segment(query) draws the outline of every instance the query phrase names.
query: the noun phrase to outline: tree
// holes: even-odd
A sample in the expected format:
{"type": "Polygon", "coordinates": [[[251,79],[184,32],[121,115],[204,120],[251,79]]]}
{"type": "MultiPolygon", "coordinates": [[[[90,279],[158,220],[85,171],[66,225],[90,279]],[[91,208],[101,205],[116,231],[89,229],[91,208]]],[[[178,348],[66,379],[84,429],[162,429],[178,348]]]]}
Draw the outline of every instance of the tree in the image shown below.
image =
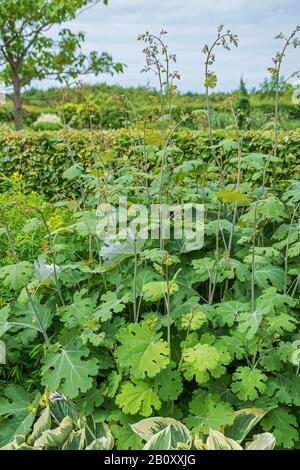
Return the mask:
{"type": "Polygon", "coordinates": [[[245,123],[246,117],[249,116],[250,112],[250,102],[248,92],[244,81],[241,77],[240,84],[239,92],[235,105],[236,109],[240,112],[239,117],[239,123],[242,127],[245,123]]]}
{"type": "Polygon", "coordinates": [[[22,110],[22,100],[21,93],[23,87],[30,84],[33,79],[41,80],[47,77],[52,77],[61,82],[65,82],[70,78],[76,79],[79,75],[91,73],[97,74],[104,73],[123,72],[123,65],[119,63],[114,63],[112,58],[107,52],[99,53],[94,51],[87,55],[82,52],[81,47],[86,35],[80,31],[77,35],[65,27],[59,31],[57,41],[49,37],[48,32],[54,25],[58,25],[74,19],[85,9],[98,3],[107,4],[109,0],[0,0],[0,77],[7,86],[13,86],[13,100],[15,111],[15,124],[17,131],[23,128],[22,110]]]}

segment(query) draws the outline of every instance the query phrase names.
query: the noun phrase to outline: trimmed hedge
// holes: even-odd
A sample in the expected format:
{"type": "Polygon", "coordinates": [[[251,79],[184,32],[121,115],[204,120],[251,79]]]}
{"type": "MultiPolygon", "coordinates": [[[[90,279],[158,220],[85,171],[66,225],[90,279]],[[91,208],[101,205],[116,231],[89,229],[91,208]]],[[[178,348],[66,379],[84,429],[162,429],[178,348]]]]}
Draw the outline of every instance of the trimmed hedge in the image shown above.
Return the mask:
{"type": "MultiPolygon", "coordinates": [[[[43,107],[37,107],[24,104],[23,107],[23,118],[25,126],[29,126],[36,121],[39,116],[44,113],[51,112],[51,109],[43,107]]],[[[0,122],[5,123],[14,122],[14,116],[15,112],[12,104],[10,103],[0,107],[0,122]]]]}
{"type": "MultiPolygon", "coordinates": [[[[109,164],[112,169],[114,165],[126,165],[136,158],[136,151],[140,141],[136,132],[134,137],[125,129],[114,131],[85,131],[31,132],[27,131],[0,133],[0,174],[10,177],[14,172],[18,172],[25,177],[27,191],[37,191],[51,198],[61,194],[62,190],[70,196],[72,192],[61,175],[70,166],[74,160],[79,161],[87,168],[93,164],[105,152],[109,151],[111,160],[109,164]]],[[[300,179],[300,131],[296,132],[283,132],[279,134],[278,156],[279,160],[276,164],[276,170],[278,177],[283,181],[291,179],[300,179]]],[[[175,164],[182,164],[185,160],[201,158],[209,162],[212,157],[208,134],[203,132],[187,131],[181,131],[173,136],[173,146],[177,147],[175,154],[175,164]]],[[[219,145],[216,150],[224,163],[229,163],[227,171],[227,178],[234,177],[236,166],[236,151],[230,143],[235,140],[233,133],[219,130],[213,133],[215,145],[219,145]]],[[[244,144],[244,153],[256,153],[271,154],[273,145],[273,136],[271,132],[250,131],[245,137],[244,144]]],[[[150,168],[155,166],[157,158],[155,152],[162,148],[163,140],[158,131],[149,131],[146,135],[145,143],[147,151],[151,153],[150,168]]],[[[251,172],[247,172],[246,178],[252,178],[251,172]]]]}

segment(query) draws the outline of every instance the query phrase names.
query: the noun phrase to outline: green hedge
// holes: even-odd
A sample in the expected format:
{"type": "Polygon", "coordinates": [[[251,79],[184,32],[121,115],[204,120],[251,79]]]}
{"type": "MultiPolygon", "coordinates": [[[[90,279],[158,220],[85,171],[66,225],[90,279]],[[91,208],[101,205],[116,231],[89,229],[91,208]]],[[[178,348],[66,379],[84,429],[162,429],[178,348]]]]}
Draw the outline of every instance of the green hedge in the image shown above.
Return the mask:
{"type": "MultiPolygon", "coordinates": [[[[15,171],[23,175],[28,191],[33,190],[50,197],[60,195],[62,191],[70,195],[72,190],[67,187],[62,175],[63,171],[72,165],[73,160],[80,161],[87,168],[93,164],[105,152],[109,151],[112,160],[109,164],[112,169],[114,165],[129,165],[131,160],[136,159],[137,149],[140,142],[136,133],[134,138],[125,128],[117,131],[88,131],[28,132],[30,131],[0,133],[0,174],[10,177],[15,171]]],[[[276,173],[281,180],[300,179],[300,131],[297,132],[282,132],[279,136],[278,156],[279,160],[276,164],[276,173]]],[[[174,135],[173,144],[177,149],[174,154],[175,164],[180,164],[185,160],[201,158],[208,161],[212,158],[208,134],[203,132],[187,131],[181,131],[174,135]]],[[[214,133],[214,144],[220,146],[215,149],[225,164],[229,162],[226,175],[234,178],[236,167],[236,152],[231,143],[236,139],[232,133],[219,130],[214,133]]],[[[271,154],[273,145],[273,137],[271,132],[264,132],[252,131],[245,135],[244,146],[244,153],[256,153],[271,154]]],[[[146,149],[150,156],[151,165],[155,167],[157,157],[156,152],[163,146],[163,141],[158,131],[149,131],[146,136],[146,149]]],[[[247,173],[246,178],[252,177],[247,173]]]]}
{"type": "MultiPolygon", "coordinates": [[[[96,129],[119,129],[124,126],[125,114],[119,103],[107,98],[101,102],[91,101],[91,110],[83,103],[75,103],[55,104],[52,108],[25,104],[23,106],[23,115],[25,126],[31,126],[41,114],[52,112],[59,114],[62,119],[72,127],[76,129],[83,129],[92,127],[96,129]]],[[[274,103],[255,103],[251,108],[250,116],[252,129],[259,129],[267,123],[270,119],[269,115],[274,115],[274,103]]],[[[279,114],[280,128],[289,130],[295,128],[294,123],[299,124],[300,118],[300,106],[284,102],[280,104],[279,114]]],[[[220,128],[224,129],[232,123],[232,116],[230,112],[224,108],[224,103],[212,102],[212,120],[214,128],[220,128]]],[[[178,103],[178,106],[174,106],[173,117],[179,121],[181,114],[190,115],[193,111],[206,107],[204,102],[202,106],[196,99],[193,103],[178,103]]],[[[154,113],[160,116],[160,111],[159,106],[148,100],[144,103],[138,105],[137,114],[142,119],[154,113]]],[[[11,123],[14,121],[14,112],[12,103],[8,103],[0,108],[0,122],[11,123]]],[[[185,126],[191,129],[195,129],[195,122],[192,118],[185,121],[185,126]]]]}
{"type": "MultiPolygon", "coordinates": [[[[40,114],[51,112],[51,110],[44,107],[44,108],[32,106],[24,104],[23,107],[23,118],[25,126],[29,126],[36,121],[40,114]]],[[[14,122],[14,115],[15,113],[12,104],[9,103],[0,107],[0,122],[7,123],[14,122]]]]}

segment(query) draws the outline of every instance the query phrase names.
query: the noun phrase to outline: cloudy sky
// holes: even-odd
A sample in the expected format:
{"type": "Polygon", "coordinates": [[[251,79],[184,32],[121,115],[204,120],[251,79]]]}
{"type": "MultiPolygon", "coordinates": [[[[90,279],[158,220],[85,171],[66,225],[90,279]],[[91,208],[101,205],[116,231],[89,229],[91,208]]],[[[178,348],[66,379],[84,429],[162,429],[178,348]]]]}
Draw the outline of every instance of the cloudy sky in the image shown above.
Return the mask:
{"type": "MultiPolygon", "coordinates": [[[[177,68],[181,74],[180,90],[202,92],[203,58],[202,48],[205,42],[210,42],[214,39],[218,25],[223,24],[239,36],[239,47],[229,52],[220,49],[217,54],[215,70],[219,76],[218,90],[229,91],[237,87],[241,74],[246,79],[248,87],[256,86],[268,75],[267,67],[272,65],[272,58],[281,45],[280,40],[274,40],[274,36],[281,31],[288,35],[300,21],[300,0],[109,0],[109,6],[99,4],[81,14],[76,21],[66,25],[76,31],[86,31],[85,51],[107,51],[113,55],[114,60],[126,63],[127,67],[123,76],[110,77],[102,75],[97,78],[90,77],[84,81],[116,83],[126,86],[144,85],[148,82],[154,86],[156,82],[153,76],[140,73],[144,60],[141,43],[136,40],[137,36],[147,30],[156,34],[162,29],[168,30],[167,39],[169,50],[177,55],[177,68]]],[[[300,68],[300,49],[296,50],[290,49],[287,55],[283,72],[285,76],[300,68]]]]}

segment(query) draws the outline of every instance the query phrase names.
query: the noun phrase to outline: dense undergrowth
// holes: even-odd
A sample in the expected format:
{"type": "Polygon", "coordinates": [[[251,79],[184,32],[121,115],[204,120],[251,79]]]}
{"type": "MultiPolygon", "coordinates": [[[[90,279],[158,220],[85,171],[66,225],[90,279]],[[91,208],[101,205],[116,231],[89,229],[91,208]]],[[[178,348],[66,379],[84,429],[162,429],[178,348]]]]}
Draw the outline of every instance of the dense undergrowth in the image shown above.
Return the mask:
{"type": "MultiPolygon", "coordinates": [[[[298,443],[299,395],[299,367],[293,361],[297,348],[299,318],[299,263],[300,259],[299,216],[300,188],[297,180],[273,181],[274,169],[271,164],[265,173],[266,155],[258,153],[243,154],[241,158],[231,156],[230,179],[225,166],[222,173],[217,159],[206,159],[201,146],[196,158],[184,159],[184,151],[173,144],[167,148],[167,165],[164,171],[162,189],[165,200],[172,204],[178,201],[205,203],[205,244],[201,250],[186,252],[181,240],[166,240],[162,249],[158,240],[147,240],[144,244],[110,241],[106,249],[98,235],[99,207],[108,203],[117,204],[119,195],[128,196],[129,211],[134,215],[136,203],[158,202],[161,174],[157,170],[163,151],[152,145],[150,155],[144,153],[144,146],[135,148],[135,158],[124,157],[112,167],[110,150],[106,148],[94,160],[90,157],[87,173],[74,152],[74,162],[61,176],[65,183],[52,203],[37,194],[39,183],[35,187],[36,193],[24,195],[32,174],[21,175],[16,172],[10,179],[2,178],[1,212],[0,331],[7,348],[7,364],[1,367],[1,445],[7,443],[20,428],[25,432],[30,425],[37,408],[33,403],[34,397],[46,387],[51,391],[58,391],[76,402],[80,413],[93,416],[96,421],[109,423],[118,448],[140,448],[141,440],[129,427],[143,417],[158,415],[171,417],[185,422],[190,430],[206,436],[210,428],[222,430],[233,422],[233,412],[242,408],[256,407],[269,411],[260,423],[260,430],[274,432],[278,447],[293,448],[298,443]],[[237,172],[241,178],[238,191],[236,185],[237,172]],[[180,159],[173,168],[174,159],[180,159]],[[12,416],[8,424],[5,417],[12,416]]],[[[217,149],[234,149],[237,153],[237,142],[227,137],[217,149]]]]}
{"type": "MultiPolygon", "coordinates": [[[[0,329],[1,344],[0,391],[0,445],[10,449],[46,448],[79,449],[162,449],[177,448],[216,449],[267,448],[286,449],[299,448],[300,363],[299,352],[300,230],[299,132],[279,133],[277,95],[276,100],[276,123],[269,132],[247,131],[248,122],[229,100],[233,124],[225,131],[213,131],[208,90],[216,84],[216,75],[209,69],[212,64],[211,49],[205,45],[208,132],[177,132],[186,115],[178,121],[172,113],[172,100],[177,89],[172,82],[176,75],[169,74],[169,55],[162,40],[147,33],[140,38],[146,42],[147,65],[153,65],[158,40],[165,62],[158,62],[157,74],[161,79],[161,129],[149,130],[143,118],[117,132],[3,133],[0,139],[0,329]],[[148,209],[155,203],[161,214],[163,205],[203,204],[204,245],[195,249],[174,234],[178,220],[173,213],[170,235],[142,238],[139,234],[141,205],[148,209]],[[127,215],[135,236],[122,236],[120,197],[127,198],[127,215]]],[[[225,48],[237,44],[237,37],[219,27],[217,39],[225,48]]],[[[280,67],[271,72],[278,78],[280,67]]],[[[194,218],[190,226],[199,228],[194,218]]]]}

